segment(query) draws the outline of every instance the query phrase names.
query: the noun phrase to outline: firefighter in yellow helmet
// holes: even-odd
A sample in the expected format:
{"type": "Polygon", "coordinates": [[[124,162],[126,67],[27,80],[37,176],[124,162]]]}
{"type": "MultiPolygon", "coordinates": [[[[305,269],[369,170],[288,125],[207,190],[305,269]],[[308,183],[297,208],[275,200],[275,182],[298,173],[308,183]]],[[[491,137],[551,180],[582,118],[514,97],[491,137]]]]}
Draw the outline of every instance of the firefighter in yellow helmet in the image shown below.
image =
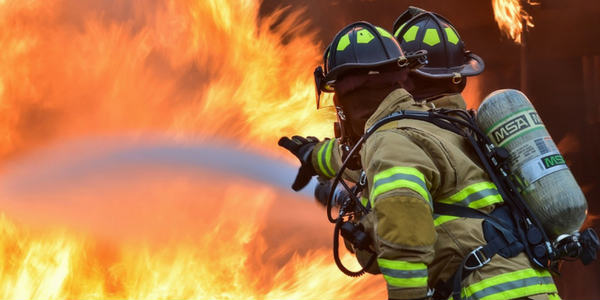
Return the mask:
{"type": "MultiPolygon", "coordinates": [[[[361,216],[359,224],[373,241],[369,250],[376,254],[376,265],[368,271],[382,274],[387,283],[389,299],[448,299],[452,291],[454,299],[559,299],[556,288],[548,271],[534,267],[525,253],[521,244],[508,233],[498,241],[502,228],[484,219],[435,214],[433,208],[438,202],[467,207],[486,213],[502,211],[503,199],[464,137],[424,120],[404,119],[381,124],[381,120],[392,114],[405,111],[426,112],[435,107],[464,110],[466,105],[460,94],[465,85],[466,77],[480,74],[484,67],[483,60],[466,50],[454,27],[442,16],[411,7],[396,22],[393,32],[403,48],[399,46],[390,34],[381,29],[361,23],[351,24],[336,35],[325,54],[325,69],[321,77],[316,69],[317,87],[322,92],[334,92],[334,100],[342,134],[341,138],[322,141],[297,137],[280,139],[280,144],[298,157],[303,162],[294,185],[295,190],[301,189],[315,173],[324,178],[332,178],[349,154],[349,149],[373,125],[380,124],[362,146],[360,156],[348,158],[354,170],[364,170],[362,178],[349,174],[349,179],[366,182],[360,201],[372,211],[361,216]],[[408,51],[427,50],[429,63],[421,69],[409,69],[403,49],[408,51]],[[486,252],[483,245],[500,244],[494,252],[486,252]],[[458,282],[460,289],[455,292],[453,282],[458,282]]],[[[356,248],[357,257],[364,266],[370,256],[369,252],[356,248]]]]}

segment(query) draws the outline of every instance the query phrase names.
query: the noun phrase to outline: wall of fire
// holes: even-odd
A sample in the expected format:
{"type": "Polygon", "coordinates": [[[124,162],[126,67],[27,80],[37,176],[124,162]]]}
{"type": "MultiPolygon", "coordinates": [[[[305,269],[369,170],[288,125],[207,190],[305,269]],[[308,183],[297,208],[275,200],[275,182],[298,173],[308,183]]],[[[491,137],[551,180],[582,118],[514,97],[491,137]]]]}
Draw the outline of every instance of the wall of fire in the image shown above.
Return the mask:
{"type": "MultiPolygon", "coordinates": [[[[294,9],[302,8],[306,10],[305,16],[316,31],[323,45],[329,42],[338,30],[352,21],[367,20],[390,30],[395,19],[409,4],[438,12],[452,21],[469,49],[482,57],[486,63],[486,70],[477,82],[478,96],[482,98],[492,91],[502,88],[514,88],[523,90],[531,99],[566,158],[571,169],[588,198],[590,219],[587,223],[600,232],[600,220],[592,217],[600,215],[600,184],[600,45],[600,2],[585,0],[541,0],[533,4],[523,3],[525,9],[533,18],[534,27],[523,33],[523,44],[517,44],[502,33],[494,20],[492,1],[470,0],[360,1],[354,0],[325,2],[316,0],[303,1],[287,0],[283,1],[266,0],[261,9],[265,14],[280,6],[290,5],[294,9]]],[[[593,298],[600,294],[600,286],[596,284],[600,278],[600,262],[586,267],[577,262],[564,264],[558,284],[562,298],[593,298]]],[[[308,72],[315,66],[306,66],[308,72]]]]}

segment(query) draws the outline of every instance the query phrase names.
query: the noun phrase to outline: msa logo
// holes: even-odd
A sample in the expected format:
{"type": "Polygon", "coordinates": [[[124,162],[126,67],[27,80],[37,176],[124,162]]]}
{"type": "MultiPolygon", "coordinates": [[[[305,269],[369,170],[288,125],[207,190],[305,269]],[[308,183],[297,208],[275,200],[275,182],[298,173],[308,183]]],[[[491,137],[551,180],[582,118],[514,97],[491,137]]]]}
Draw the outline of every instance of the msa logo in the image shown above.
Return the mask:
{"type": "Polygon", "coordinates": [[[529,114],[530,118],[536,126],[537,125],[543,125],[543,124],[538,115],[536,112],[530,112],[529,114]]]}
{"type": "Polygon", "coordinates": [[[531,127],[531,125],[527,119],[526,115],[522,114],[506,122],[496,129],[491,133],[495,140],[497,144],[502,144],[503,141],[509,138],[518,132],[531,127]]]}
{"type": "Polygon", "coordinates": [[[543,162],[545,168],[548,169],[555,166],[561,165],[565,165],[566,163],[563,157],[559,154],[554,154],[542,158],[542,162],[543,162]]]}

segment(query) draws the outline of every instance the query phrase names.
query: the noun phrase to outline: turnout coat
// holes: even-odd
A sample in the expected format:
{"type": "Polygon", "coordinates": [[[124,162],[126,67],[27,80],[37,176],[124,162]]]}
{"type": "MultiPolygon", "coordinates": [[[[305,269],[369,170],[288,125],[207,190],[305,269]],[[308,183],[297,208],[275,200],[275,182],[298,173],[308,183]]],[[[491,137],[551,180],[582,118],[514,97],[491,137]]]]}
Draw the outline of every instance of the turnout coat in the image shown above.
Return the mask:
{"type": "MultiPolygon", "coordinates": [[[[387,282],[389,299],[409,299],[424,298],[430,288],[450,279],[466,255],[476,248],[486,244],[482,228],[482,219],[463,218],[434,214],[432,205],[434,201],[471,207],[488,213],[504,203],[495,186],[481,166],[477,156],[466,139],[450,131],[442,129],[426,121],[402,119],[384,125],[368,138],[361,150],[361,160],[368,182],[366,190],[362,192],[361,202],[366,206],[369,202],[373,210],[360,220],[373,240],[373,249],[377,254],[376,266],[370,269],[370,273],[381,273],[387,282]]],[[[496,254],[489,263],[468,275],[462,282],[461,299],[513,299],[529,297],[533,299],[560,299],[550,273],[533,267],[524,253],[508,259],[496,254]]],[[[395,111],[404,110],[426,111],[434,107],[465,109],[465,102],[460,94],[445,96],[429,102],[417,103],[405,89],[397,89],[386,97],[366,123],[366,128],[395,111]]],[[[315,170],[323,177],[332,178],[341,165],[341,153],[337,139],[322,141],[314,148],[311,159],[315,170]]],[[[370,254],[357,251],[357,257],[362,265],[366,262],[370,254]]]]}

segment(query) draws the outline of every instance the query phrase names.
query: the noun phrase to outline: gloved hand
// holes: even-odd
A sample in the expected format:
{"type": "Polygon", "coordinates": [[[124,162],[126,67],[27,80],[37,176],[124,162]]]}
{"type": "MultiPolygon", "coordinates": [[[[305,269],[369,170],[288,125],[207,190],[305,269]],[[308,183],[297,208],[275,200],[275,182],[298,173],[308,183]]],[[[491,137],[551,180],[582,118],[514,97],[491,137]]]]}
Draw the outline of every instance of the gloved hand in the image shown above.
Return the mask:
{"type": "Polygon", "coordinates": [[[320,141],[315,137],[310,136],[308,137],[293,136],[291,139],[287,137],[283,137],[279,140],[278,145],[286,149],[296,156],[300,160],[301,164],[297,175],[292,185],[292,189],[295,191],[299,191],[307,185],[312,177],[317,174],[312,165],[311,160],[311,154],[314,147],[320,141]]]}

